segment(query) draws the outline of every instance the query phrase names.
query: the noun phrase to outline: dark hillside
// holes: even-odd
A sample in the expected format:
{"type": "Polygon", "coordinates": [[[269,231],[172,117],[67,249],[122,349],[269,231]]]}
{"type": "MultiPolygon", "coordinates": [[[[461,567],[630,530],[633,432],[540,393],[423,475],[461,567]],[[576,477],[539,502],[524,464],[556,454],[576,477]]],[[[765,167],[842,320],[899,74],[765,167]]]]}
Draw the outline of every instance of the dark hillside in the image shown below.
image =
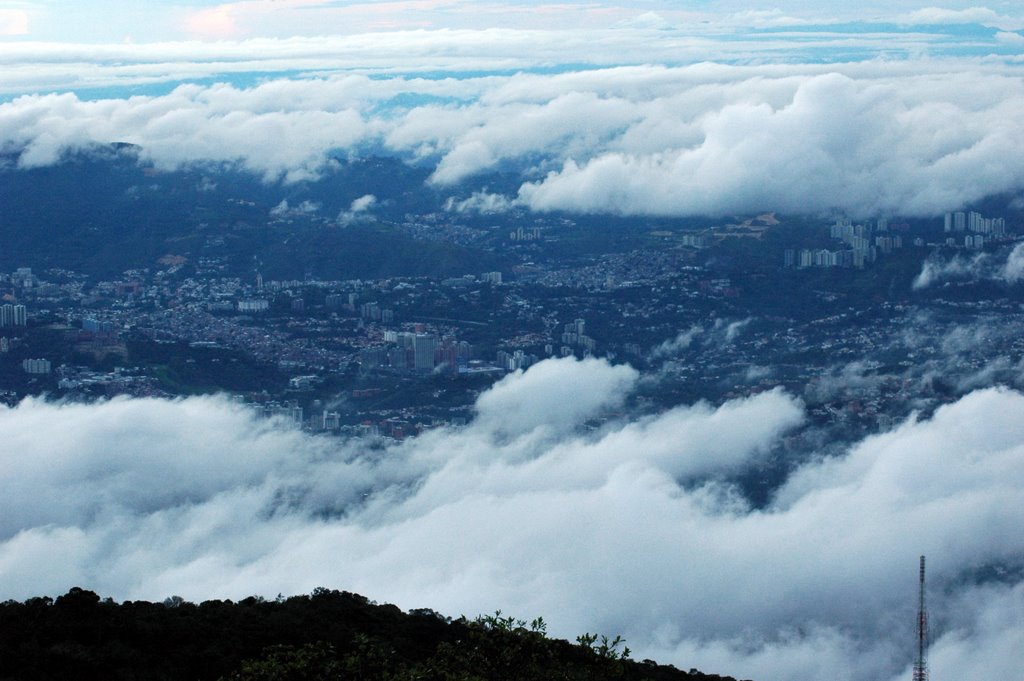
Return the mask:
{"type": "Polygon", "coordinates": [[[225,276],[250,276],[257,261],[266,276],[301,280],[307,273],[330,279],[431,275],[450,276],[497,268],[505,262],[500,256],[482,249],[414,239],[399,227],[405,215],[436,212],[446,198],[424,185],[427,172],[393,159],[371,159],[340,163],[317,180],[303,183],[264,182],[262,178],[231,167],[193,167],[161,172],[140,162],[137,148],[122,146],[101,147],[67,156],[59,165],[19,170],[14,156],[0,156],[0,271],[28,266],[41,271],[55,266],[106,279],[130,269],[159,268],[158,260],[167,254],[182,257],[193,267],[202,260],[214,263],[225,276]],[[346,227],[338,225],[335,218],[356,199],[371,193],[379,198],[371,217],[346,227]],[[310,209],[274,213],[281,202],[310,209]]]}
{"type": "Polygon", "coordinates": [[[672,667],[630,660],[624,642],[588,635],[581,636],[576,644],[546,637],[544,621],[525,622],[500,616],[452,620],[430,611],[403,612],[391,605],[377,605],[356,594],[318,589],[313,594],[269,602],[253,597],[239,602],[207,601],[197,605],[173,598],[160,603],[102,600],[95,593],[75,588],[57,599],[39,598],[0,604],[0,680],[107,680],[130,679],[185,680],[358,679],[369,680],[427,679],[448,680],[640,680],[662,681],[716,679],[730,681],[728,677],[683,672],[672,667]]]}

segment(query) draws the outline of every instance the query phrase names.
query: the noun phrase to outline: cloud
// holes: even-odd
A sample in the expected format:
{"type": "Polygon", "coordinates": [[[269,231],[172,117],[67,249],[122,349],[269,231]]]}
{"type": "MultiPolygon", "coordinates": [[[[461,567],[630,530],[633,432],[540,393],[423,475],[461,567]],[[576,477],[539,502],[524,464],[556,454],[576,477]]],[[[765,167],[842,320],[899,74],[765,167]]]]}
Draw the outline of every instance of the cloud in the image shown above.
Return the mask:
{"type": "Polygon", "coordinates": [[[401,605],[472,614],[500,608],[525,616],[544,615],[559,636],[597,630],[624,635],[638,655],[740,677],[816,681],[830,668],[842,679],[901,678],[912,657],[917,555],[927,553],[934,628],[933,668],[952,678],[992,676],[1021,667],[1024,620],[1020,611],[1024,488],[1024,396],[1005,389],[983,389],[887,433],[866,438],[840,456],[807,459],[762,510],[753,510],[728,480],[739,471],[756,471],[773,445],[804,420],[801,403],[778,389],[716,406],[704,403],[633,418],[607,418],[637,384],[636,371],[597,360],[551,360],[506,378],[480,397],[473,422],[461,429],[440,429],[391,445],[313,437],[254,417],[241,405],[216,397],[58,405],[32,400],[0,411],[6,446],[0,453],[0,597],[23,598],[82,585],[119,598],[161,599],[175,593],[194,600],[306,592],[319,585],[348,589],[401,605]],[[1000,581],[979,580],[980,569],[1008,567],[1000,581]]]}
{"type": "Polygon", "coordinates": [[[623,28],[638,28],[654,30],[668,30],[674,26],[658,13],[653,11],[648,11],[620,22],[616,27],[623,28]]]}
{"type": "Polygon", "coordinates": [[[934,254],[925,260],[921,271],[914,280],[912,286],[914,290],[921,290],[945,281],[954,280],[978,281],[982,280],[997,281],[1012,285],[1018,283],[1024,276],[1024,244],[1017,244],[1006,256],[1006,260],[1000,263],[1001,258],[995,254],[980,253],[968,258],[961,255],[956,255],[948,260],[934,254]]]}
{"type": "Polygon", "coordinates": [[[269,214],[272,217],[286,217],[290,215],[309,215],[317,212],[320,208],[321,204],[307,200],[302,201],[298,206],[291,207],[287,199],[283,199],[280,203],[270,209],[269,214]]]}
{"type": "MultiPolygon", "coordinates": [[[[947,168],[999,153],[988,145],[996,138],[978,139],[979,147],[964,147],[967,138],[947,127],[940,133],[938,111],[948,114],[946,121],[982,113],[977,107],[933,99],[915,101],[922,91],[908,97],[895,91],[896,82],[866,82],[831,73],[786,82],[787,94],[757,86],[744,91],[744,97],[704,111],[693,118],[679,111],[676,136],[690,132],[692,139],[651,151],[605,148],[582,160],[568,158],[560,169],[549,172],[544,179],[524,184],[518,198],[536,210],[662,214],[718,214],[730,210],[751,211],[768,207],[793,212],[823,211],[834,205],[859,214],[885,213],[930,214],[946,202],[962,204],[970,190],[945,180],[947,168]],[[925,139],[925,129],[933,129],[937,135],[925,139]]],[[[994,177],[995,185],[1008,186],[994,177]]]]}
{"type": "Polygon", "coordinates": [[[1020,281],[1024,276],[1024,244],[1018,244],[1013,249],[1008,256],[1005,265],[1001,268],[999,273],[1000,277],[1008,283],[1014,284],[1020,281]]]}
{"type": "Polygon", "coordinates": [[[1024,45],[1024,35],[1015,31],[998,31],[995,37],[998,42],[1010,45],[1019,46],[1024,45]]]}
{"type": "Polygon", "coordinates": [[[929,287],[941,281],[952,279],[975,279],[979,278],[984,267],[989,262],[989,257],[985,254],[977,254],[970,258],[957,255],[947,261],[939,256],[931,256],[923,263],[921,272],[915,278],[912,284],[913,290],[921,290],[929,287]]]}
{"type": "MultiPolygon", "coordinates": [[[[781,10],[777,8],[770,10],[748,10],[732,14],[728,17],[728,21],[742,26],[763,27],[797,27],[809,24],[812,20],[787,15],[781,10]]],[[[830,17],[823,17],[817,20],[825,24],[837,22],[837,18],[834,15],[830,17]]]]}
{"type": "Polygon", "coordinates": [[[1010,17],[1002,15],[986,7],[975,6],[962,9],[954,9],[935,7],[926,7],[898,17],[896,20],[912,25],[947,24],[979,24],[1007,30],[1018,30],[1024,27],[1024,21],[1019,17],[1010,17]]]}
{"type": "Polygon", "coordinates": [[[445,210],[462,214],[469,214],[473,213],[484,215],[507,212],[516,206],[515,202],[503,195],[490,193],[485,189],[473,192],[471,196],[465,199],[459,200],[454,197],[449,197],[445,204],[445,210]]]}
{"type": "Polygon", "coordinates": [[[638,372],[625,365],[611,367],[601,360],[590,358],[579,362],[572,360],[546,361],[527,372],[516,372],[501,380],[479,398],[477,405],[478,420],[493,431],[532,432],[541,426],[558,429],[573,428],[587,418],[597,415],[601,409],[616,408],[632,389],[639,376],[638,372]]]}
{"type": "Polygon", "coordinates": [[[365,220],[369,218],[369,211],[376,206],[378,202],[376,196],[371,194],[367,194],[356,199],[351,202],[349,210],[340,212],[337,218],[338,223],[345,226],[357,223],[365,220]]]}
{"type": "Polygon", "coordinates": [[[666,340],[652,350],[650,354],[650,359],[655,360],[677,355],[691,347],[693,343],[699,339],[702,346],[706,348],[717,348],[733,343],[753,320],[753,318],[731,321],[719,318],[708,327],[696,324],[681,332],[673,339],[666,340]]]}
{"type": "Polygon", "coordinates": [[[695,325],[685,331],[680,332],[675,338],[667,340],[663,342],[652,350],[650,358],[655,359],[673,356],[690,347],[696,337],[704,332],[703,326],[695,325]]]}
{"type": "Polygon", "coordinates": [[[729,67],[709,64],[675,68],[652,66],[592,70],[552,75],[535,74],[435,80],[402,77],[374,79],[356,75],[268,81],[252,87],[182,85],[167,95],[86,101],[72,95],[28,96],[0,105],[0,148],[19,152],[22,168],[54,164],[71,151],[118,140],[141,145],[143,159],[165,169],[191,164],[231,164],[274,181],[298,182],[320,176],[337,156],[358,157],[371,149],[432,167],[431,184],[457,185],[471,197],[451,204],[454,210],[498,210],[513,204],[537,211],[663,215],[715,214],[773,209],[799,213],[838,210],[854,215],[942,213],[994,193],[1014,191],[1024,185],[1024,125],[1014,113],[1024,106],[1024,84],[998,67],[969,74],[943,65],[897,63],[824,67],[814,66],[729,67]],[[497,170],[521,179],[517,196],[492,197],[475,182],[497,170]],[[275,145],[252,145],[252,139],[275,139],[275,145]]]}
{"type": "Polygon", "coordinates": [[[350,211],[354,213],[364,212],[376,205],[377,201],[376,197],[371,194],[366,194],[352,201],[350,208],[350,211]]]}

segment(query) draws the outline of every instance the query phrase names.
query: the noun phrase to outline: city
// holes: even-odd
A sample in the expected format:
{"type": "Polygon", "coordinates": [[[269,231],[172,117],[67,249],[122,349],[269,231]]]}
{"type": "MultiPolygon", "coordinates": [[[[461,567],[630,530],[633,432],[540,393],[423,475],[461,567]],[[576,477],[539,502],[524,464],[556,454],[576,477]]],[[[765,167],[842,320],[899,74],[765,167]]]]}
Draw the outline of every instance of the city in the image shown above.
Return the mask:
{"type": "MultiPolygon", "coordinates": [[[[28,394],[84,401],[118,396],[163,397],[225,391],[266,416],[278,417],[312,433],[401,439],[435,427],[467,424],[477,396],[501,377],[551,357],[599,357],[633,366],[652,378],[630,408],[644,414],[699,400],[717,403],[781,386],[805,400],[810,418],[800,434],[786,441],[776,460],[786,469],[827,440],[833,448],[955,400],[973,387],[998,379],[1016,386],[1024,349],[1024,300],[1013,288],[976,298],[977,282],[956,280],[920,293],[910,284],[929,256],[1003,251],[1015,244],[1020,225],[971,211],[928,222],[787,221],[770,214],[723,227],[641,229],[610,251],[560,258],[557,247],[563,239],[588,239],[571,220],[559,219],[527,231],[500,229],[501,247],[520,263],[504,271],[485,271],[457,276],[391,276],[379,279],[321,280],[310,273],[302,280],[267,279],[255,266],[249,277],[224,276],[225,260],[164,255],[154,266],[127,270],[119,279],[101,280],[58,267],[36,273],[26,266],[0,275],[4,297],[0,363],[5,377],[3,399],[13,405],[28,394]],[[865,288],[883,267],[890,271],[885,302],[865,288]],[[748,240],[777,244],[750,257],[741,247],[748,240]],[[837,250],[785,248],[795,241],[832,245],[837,250]]],[[[436,243],[458,242],[466,230],[452,217],[432,213],[421,220],[436,243]]]]}

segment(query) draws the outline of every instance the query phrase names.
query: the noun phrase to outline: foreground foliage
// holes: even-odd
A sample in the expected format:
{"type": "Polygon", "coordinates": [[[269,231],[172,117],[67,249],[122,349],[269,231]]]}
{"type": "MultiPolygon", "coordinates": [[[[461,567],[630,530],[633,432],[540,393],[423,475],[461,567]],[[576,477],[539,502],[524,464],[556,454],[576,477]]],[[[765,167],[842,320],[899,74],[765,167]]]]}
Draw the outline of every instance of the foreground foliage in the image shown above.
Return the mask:
{"type": "Polygon", "coordinates": [[[445,618],[429,610],[401,611],[393,605],[377,605],[356,594],[320,589],[311,594],[269,602],[256,597],[238,601],[207,601],[196,605],[173,596],[162,603],[102,600],[95,593],[76,588],[56,599],[40,598],[0,604],[0,680],[105,679],[264,681],[491,681],[563,681],[729,679],[630,659],[623,640],[585,633],[574,643],[546,637],[546,624],[539,618],[528,623],[499,613],[470,620],[445,618]]]}

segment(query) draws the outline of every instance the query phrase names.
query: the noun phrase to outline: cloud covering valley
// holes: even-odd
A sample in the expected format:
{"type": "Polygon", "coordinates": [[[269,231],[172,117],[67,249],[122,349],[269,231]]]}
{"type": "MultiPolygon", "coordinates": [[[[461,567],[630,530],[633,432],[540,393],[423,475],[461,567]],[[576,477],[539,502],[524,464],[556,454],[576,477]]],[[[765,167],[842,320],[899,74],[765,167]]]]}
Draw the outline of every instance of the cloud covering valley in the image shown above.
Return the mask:
{"type": "Polygon", "coordinates": [[[407,607],[429,607],[454,615],[502,610],[523,616],[543,615],[563,637],[594,630],[625,635],[637,655],[757,679],[820,679],[827,669],[839,679],[897,678],[910,671],[917,555],[928,554],[936,641],[931,658],[949,677],[997,676],[1024,663],[1024,543],[1018,530],[1024,520],[1024,395],[997,387],[971,393],[922,421],[914,420],[855,444],[841,457],[810,458],[789,477],[766,508],[754,509],[728,481],[735,472],[757,470],[773,446],[805,420],[802,402],[778,389],[715,406],[701,403],[646,416],[614,417],[594,431],[583,424],[619,410],[641,378],[633,369],[596,360],[550,360],[506,378],[479,397],[474,420],[464,428],[435,430],[395,445],[319,438],[254,418],[245,407],[217,396],[170,401],[121,399],[90,405],[28,401],[0,413],[6,443],[0,464],[0,578],[6,599],[60,593],[77,583],[118,598],[160,599],[175,593],[191,600],[307,592],[318,586],[348,589],[407,607]],[[992,567],[1004,571],[1001,581],[977,577],[992,567]]]}

